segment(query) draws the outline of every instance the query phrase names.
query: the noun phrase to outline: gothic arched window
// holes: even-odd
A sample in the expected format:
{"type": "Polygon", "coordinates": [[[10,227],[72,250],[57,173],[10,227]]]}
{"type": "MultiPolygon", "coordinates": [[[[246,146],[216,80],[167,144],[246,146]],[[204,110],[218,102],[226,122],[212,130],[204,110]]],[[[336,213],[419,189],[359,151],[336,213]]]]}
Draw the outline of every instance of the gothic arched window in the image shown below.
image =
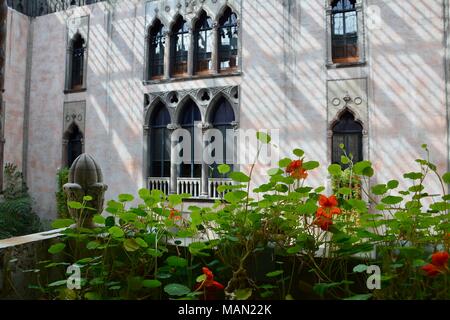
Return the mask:
{"type": "Polygon", "coordinates": [[[219,67],[220,71],[229,71],[235,69],[238,65],[238,31],[237,16],[228,6],[219,20],[219,39],[218,43],[219,47],[219,67]]]}
{"type": "Polygon", "coordinates": [[[335,124],[332,129],[333,134],[332,137],[332,163],[341,163],[341,156],[344,154],[340,146],[342,143],[345,147],[346,153],[353,156],[353,162],[358,162],[363,160],[362,139],[363,141],[363,128],[361,124],[355,120],[354,114],[346,110],[335,124]]]}
{"type": "Polygon", "coordinates": [[[194,49],[195,51],[195,69],[197,73],[207,72],[212,69],[212,59],[213,43],[212,38],[213,34],[212,31],[213,23],[211,18],[207,16],[206,12],[203,10],[200,16],[195,25],[194,43],[195,45],[194,49]]]}
{"type": "Polygon", "coordinates": [[[342,63],[357,62],[359,59],[358,44],[358,27],[356,5],[356,0],[334,0],[331,5],[332,9],[331,23],[332,33],[332,59],[334,63],[342,63]]]}
{"type": "Polygon", "coordinates": [[[71,60],[71,70],[70,85],[70,89],[75,90],[83,88],[84,75],[85,53],[85,41],[81,35],[78,32],[73,38],[71,44],[72,53],[71,60]]]}
{"type": "Polygon", "coordinates": [[[173,76],[181,76],[187,73],[188,52],[189,46],[189,31],[187,23],[180,15],[177,20],[172,29],[171,46],[171,62],[172,66],[171,68],[173,76]]]}
{"type": "MultiPolygon", "coordinates": [[[[190,135],[190,139],[189,143],[184,143],[184,145],[190,147],[190,159],[187,161],[182,163],[180,167],[180,177],[187,178],[197,178],[201,177],[201,161],[199,161],[201,154],[196,154],[196,151],[202,151],[201,144],[201,134],[196,136],[199,130],[194,130],[195,126],[197,122],[201,121],[201,115],[199,110],[196,104],[190,99],[183,107],[180,120],[180,124],[182,128],[188,131],[190,135]]],[[[184,157],[184,149],[179,156],[184,157]]]]}
{"type": "MultiPolygon", "coordinates": [[[[224,176],[218,172],[217,168],[219,164],[226,163],[230,166],[233,172],[234,146],[234,141],[230,140],[231,136],[227,136],[227,131],[233,130],[233,123],[235,120],[235,116],[234,111],[231,105],[225,97],[221,97],[217,102],[213,108],[212,115],[210,121],[214,128],[220,131],[223,139],[222,146],[223,158],[219,159],[221,163],[214,163],[211,167],[211,173],[210,173],[213,178],[219,178],[224,176]]],[[[212,137],[211,143],[215,141],[216,137],[212,137]]],[[[212,156],[216,157],[214,150],[212,156]]]]}
{"type": "Polygon", "coordinates": [[[151,129],[150,134],[150,160],[151,166],[150,173],[151,177],[170,177],[170,150],[171,144],[169,131],[167,127],[170,122],[170,115],[166,107],[161,102],[154,111],[150,121],[150,125],[151,129]]]}
{"type": "Polygon", "coordinates": [[[153,24],[149,31],[148,56],[149,79],[157,79],[161,78],[164,74],[164,66],[165,44],[165,29],[164,25],[159,21],[161,20],[156,20],[153,24]]]}
{"type": "Polygon", "coordinates": [[[70,168],[73,163],[83,152],[83,135],[79,128],[76,124],[72,124],[66,134],[67,142],[67,166],[70,168]]]}

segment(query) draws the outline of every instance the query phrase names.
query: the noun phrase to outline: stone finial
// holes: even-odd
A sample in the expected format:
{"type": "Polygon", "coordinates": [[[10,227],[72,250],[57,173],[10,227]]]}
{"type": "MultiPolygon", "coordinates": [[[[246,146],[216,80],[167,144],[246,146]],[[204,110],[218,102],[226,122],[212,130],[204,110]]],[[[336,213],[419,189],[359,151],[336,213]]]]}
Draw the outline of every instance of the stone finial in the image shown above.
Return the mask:
{"type": "Polygon", "coordinates": [[[82,203],[84,195],[92,197],[92,200],[88,202],[87,206],[96,210],[95,211],[85,210],[82,217],[79,216],[81,210],[69,208],[70,215],[77,221],[77,226],[88,227],[93,227],[92,217],[96,214],[101,214],[103,210],[104,198],[104,194],[108,187],[107,185],[103,183],[103,177],[102,172],[96,161],[89,154],[81,154],[73,163],[69,172],[69,182],[62,187],[67,197],[68,201],[74,201],[82,203]]]}

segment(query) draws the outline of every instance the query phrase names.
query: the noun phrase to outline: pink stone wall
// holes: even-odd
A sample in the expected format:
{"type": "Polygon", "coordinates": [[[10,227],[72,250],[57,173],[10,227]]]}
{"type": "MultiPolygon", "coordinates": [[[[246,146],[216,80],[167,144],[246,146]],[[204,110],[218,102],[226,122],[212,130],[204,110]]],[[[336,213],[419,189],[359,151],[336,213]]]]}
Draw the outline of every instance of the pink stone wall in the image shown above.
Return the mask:
{"type": "Polygon", "coordinates": [[[8,10],[7,24],[8,32],[7,34],[5,88],[4,100],[6,113],[5,120],[5,163],[15,163],[21,171],[22,167],[23,129],[25,98],[26,69],[27,49],[27,40],[29,36],[29,18],[13,10],[8,10]]]}

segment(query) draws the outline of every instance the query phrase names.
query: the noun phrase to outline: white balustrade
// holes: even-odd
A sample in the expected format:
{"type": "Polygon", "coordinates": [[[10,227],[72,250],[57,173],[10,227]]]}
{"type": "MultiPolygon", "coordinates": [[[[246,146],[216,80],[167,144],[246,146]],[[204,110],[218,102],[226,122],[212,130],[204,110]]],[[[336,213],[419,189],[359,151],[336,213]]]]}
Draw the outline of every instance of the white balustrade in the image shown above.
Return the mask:
{"type": "Polygon", "coordinates": [[[167,195],[169,194],[170,186],[170,178],[164,178],[166,177],[160,178],[155,177],[152,177],[148,178],[148,189],[151,190],[159,190],[163,192],[167,195]]]}

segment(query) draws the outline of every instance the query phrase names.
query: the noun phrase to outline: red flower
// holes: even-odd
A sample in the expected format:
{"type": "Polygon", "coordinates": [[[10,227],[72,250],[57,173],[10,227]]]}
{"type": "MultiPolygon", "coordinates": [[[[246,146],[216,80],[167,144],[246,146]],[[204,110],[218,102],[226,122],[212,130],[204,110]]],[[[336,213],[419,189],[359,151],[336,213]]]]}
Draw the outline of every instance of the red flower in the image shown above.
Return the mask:
{"type": "Polygon", "coordinates": [[[426,272],[428,276],[433,277],[441,273],[443,273],[447,270],[447,266],[449,258],[449,254],[446,252],[437,252],[432,255],[432,263],[426,265],[421,268],[422,270],[426,272]]]}
{"type": "Polygon", "coordinates": [[[308,175],[307,171],[302,167],[303,165],[303,161],[301,160],[296,160],[294,161],[293,161],[288,165],[286,169],[286,173],[290,174],[290,176],[294,178],[299,180],[302,179],[306,179],[308,175]]]}
{"type": "Polygon", "coordinates": [[[214,281],[214,276],[212,272],[206,267],[203,267],[202,269],[203,273],[206,277],[205,278],[196,289],[199,290],[205,288],[213,288],[221,290],[225,289],[224,288],[224,286],[218,282],[216,281],[214,281]]]}
{"type": "Polygon", "coordinates": [[[428,276],[433,277],[441,273],[441,270],[439,268],[432,264],[428,264],[420,268],[426,272],[428,276]]]}
{"type": "Polygon", "coordinates": [[[203,298],[207,300],[214,300],[219,299],[218,293],[219,294],[223,289],[224,291],[224,286],[218,282],[214,281],[214,277],[213,273],[206,267],[201,268],[205,277],[203,281],[195,285],[195,291],[203,290],[204,294],[203,298]]]}
{"type": "Polygon", "coordinates": [[[449,259],[449,254],[446,252],[437,252],[432,255],[432,264],[436,266],[437,267],[446,267],[449,259]]]}
{"type": "Polygon", "coordinates": [[[171,220],[175,220],[173,221],[180,220],[182,218],[179,211],[174,209],[170,209],[172,210],[170,211],[168,219],[171,220]]]}
{"type": "Polygon", "coordinates": [[[315,219],[314,224],[318,226],[324,231],[329,231],[331,225],[332,227],[333,223],[331,219],[323,216],[319,216],[315,219]]]}
{"type": "Polygon", "coordinates": [[[334,195],[333,195],[328,198],[324,195],[320,195],[319,200],[319,204],[320,206],[317,211],[316,214],[317,218],[322,216],[326,218],[331,219],[333,215],[336,215],[341,213],[341,209],[337,207],[338,205],[338,201],[334,195]]]}

